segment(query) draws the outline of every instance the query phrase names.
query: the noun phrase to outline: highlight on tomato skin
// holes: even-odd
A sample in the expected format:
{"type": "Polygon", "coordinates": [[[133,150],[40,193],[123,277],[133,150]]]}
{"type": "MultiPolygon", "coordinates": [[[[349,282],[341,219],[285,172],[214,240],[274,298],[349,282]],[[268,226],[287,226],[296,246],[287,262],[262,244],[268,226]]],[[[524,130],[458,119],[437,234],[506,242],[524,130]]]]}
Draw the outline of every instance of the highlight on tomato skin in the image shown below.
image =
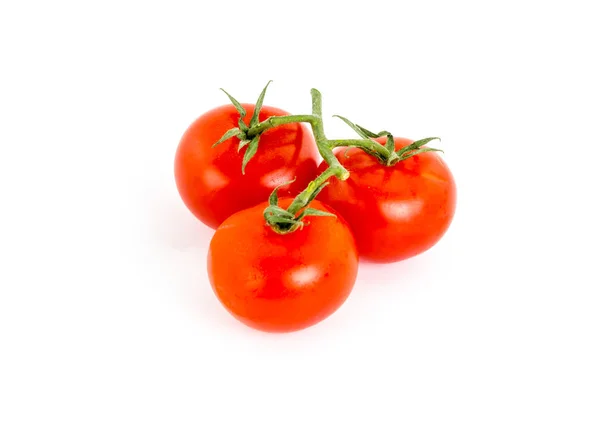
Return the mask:
{"type": "MultiPolygon", "coordinates": [[[[270,332],[287,332],[299,330],[309,327],[328,317],[344,303],[354,286],[358,265],[358,255],[352,233],[343,218],[315,216],[306,218],[303,227],[287,234],[276,234],[264,221],[263,212],[269,203],[265,203],[236,213],[223,222],[216,231],[211,241],[207,260],[209,277],[213,290],[220,301],[233,316],[245,324],[258,330],[270,332]]],[[[332,213],[330,208],[316,200],[311,203],[311,207],[332,213]]],[[[283,206],[288,206],[292,199],[285,198],[280,201],[283,206]]]]}
{"type": "MultiPolygon", "coordinates": [[[[395,262],[421,254],[436,244],[446,232],[452,222],[456,207],[456,185],[452,174],[442,158],[436,152],[424,152],[387,167],[374,157],[357,148],[339,148],[334,152],[340,162],[350,173],[349,180],[341,181],[332,178],[320,194],[319,199],[330,206],[345,218],[352,230],[356,240],[359,253],[366,260],[377,262],[395,262]]],[[[395,138],[396,150],[411,143],[411,139],[395,138]]],[[[377,139],[382,145],[386,139],[377,139]]],[[[320,171],[327,167],[321,164],[320,171]]]]}
{"type": "MultiPolygon", "coordinates": [[[[233,105],[229,104],[212,109],[203,114],[190,125],[179,142],[175,156],[174,169],[176,186],[185,205],[197,218],[214,229],[233,213],[255,205],[265,200],[276,186],[295,178],[295,182],[283,188],[281,194],[293,196],[302,190],[311,180],[315,178],[319,155],[311,131],[301,124],[295,123],[286,124],[269,130],[261,135],[256,155],[247,164],[244,175],[241,170],[244,150],[238,151],[239,140],[235,137],[214,147],[212,146],[228,130],[238,126],[239,113],[233,105]]],[[[260,122],[271,116],[289,115],[284,110],[264,105],[259,114],[260,122]]],[[[244,119],[248,125],[255,108],[254,104],[241,104],[247,113],[244,119]]]]}

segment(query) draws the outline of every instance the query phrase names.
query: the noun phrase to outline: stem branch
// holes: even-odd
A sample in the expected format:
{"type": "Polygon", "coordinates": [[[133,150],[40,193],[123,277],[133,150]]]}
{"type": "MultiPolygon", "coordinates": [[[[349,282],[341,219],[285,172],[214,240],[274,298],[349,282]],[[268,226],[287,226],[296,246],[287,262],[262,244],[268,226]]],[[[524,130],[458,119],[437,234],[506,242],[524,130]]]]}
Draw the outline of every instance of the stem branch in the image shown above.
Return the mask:
{"type": "Polygon", "coordinates": [[[252,158],[258,146],[258,141],[262,133],[272,128],[291,123],[306,123],[310,124],[319,153],[328,165],[327,169],[310,182],[306,188],[295,197],[286,210],[277,206],[277,187],[273,192],[269,199],[270,206],[265,209],[265,219],[274,231],[281,234],[292,232],[302,226],[302,218],[307,215],[334,215],[317,209],[306,208],[325,186],[329,178],[334,177],[344,181],[351,175],[341,164],[333,152],[335,147],[356,147],[379,159],[383,165],[391,166],[402,160],[423,152],[432,151],[438,151],[432,148],[420,148],[430,141],[437,138],[427,138],[413,143],[395,152],[394,140],[391,134],[386,131],[375,133],[353,123],[344,117],[338,116],[356,132],[360,135],[361,139],[338,139],[330,140],[325,136],[322,114],[322,95],[317,89],[311,89],[312,107],[312,114],[299,115],[272,116],[258,123],[258,116],[267,87],[265,87],[259,97],[249,127],[242,121],[246,113],[237,100],[226,93],[240,113],[239,128],[228,131],[215,145],[216,145],[235,135],[240,139],[240,146],[249,145],[243,159],[242,172],[247,162],[252,158]],[[374,139],[387,135],[387,143],[383,145],[374,139]]]}
{"type": "Polygon", "coordinates": [[[369,150],[375,154],[379,157],[386,158],[390,155],[389,151],[382,145],[379,143],[370,139],[339,139],[335,140],[329,140],[328,142],[331,148],[347,146],[354,147],[358,147],[369,150]]]}
{"type": "Polygon", "coordinates": [[[329,167],[314,180],[310,182],[306,188],[299,194],[295,198],[292,203],[288,206],[287,211],[293,215],[297,214],[300,210],[308,205],[317,190],[319,190],[324,185],[330,177],[335,176],[341,179],[343,171],[348,172],[341,165],[336,167],[329,167]]]}
{"type": "Polygon", "coordinates": [[[272,116],[268,118],[259,124],[250,128],[247,135],[249,139],[267,130],[272,128],[286,124],[293,123],[301,123],[303,122],[312,124],[315,119],[314,115],[288,115],[284,116],[272,116]]]}

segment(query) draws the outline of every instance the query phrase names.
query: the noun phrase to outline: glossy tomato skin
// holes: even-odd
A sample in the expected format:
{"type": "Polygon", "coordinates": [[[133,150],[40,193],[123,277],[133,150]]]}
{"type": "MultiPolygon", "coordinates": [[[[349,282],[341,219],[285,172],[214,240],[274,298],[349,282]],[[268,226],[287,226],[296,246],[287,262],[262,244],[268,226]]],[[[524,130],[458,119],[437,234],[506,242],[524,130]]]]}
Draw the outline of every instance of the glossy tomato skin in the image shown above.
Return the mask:
{"type": "MultiPolygon", "coordinates": [[[[437,243],[447,230],[454,216],[456,205],[456,187],[454,179],[448,167],[437,153],[431,152],[420,154],[399,162],[392,166],[386,166],[370,155],[356,148],[342,148],[334,152],[342,164],[350,173],[350,179],[342,181],[332,178],[329,185],[320,193],[319,199],[328,204],[344,217],[353,231],[360,255],[367,260],[379,262],[391,262],[403,260],[419,254],[427,250],[437,243]]],[[[413,142],[404,138],[395,138],[396,150],[413,142]]],[[[322,164],[319,170],[324,170],[326,165],[322,164]]],[[[384,139],[377,140],[384,144],[384,139]]]]}
{"type": "MultiPolygon", "coordinates": [[[[245,150],[237,151],[239,139],[232,138],[212,148],[213,144],[228,130],[238,126],[239,114],[233,105],[224,105],[209,111],[194,121],[185,132],[177,148],[175,159],[175,180],[180,195],[186,205],[195,216],[210,227],[215,228],[233,213],[255,205],[266,200],[275,187],[296,177],[295,182],[282,188],[281,195],[296,195],[315,177],[317,165],[318,152],[309,129],[298,123],[289,124],[268,130],[261,136],[257,153],[246,166],[245,176],[241,173],[242,161],[245,150]]],[[[273,107],[263,106],[259,115],[260,122],[271,116],[288,115],[285,111],[273,107]]],[[[247,113],[245,120],[248,125],[254,109],[254,105],[242,104],[247,113]]]]}
{"type": "MultiPolygon", "coordinates": [[[[277,234],[264,222],[263,213],[268,204],[264,203],[232,215],[216,231],[211,241],[208,257],[208,273],[212,287],[219,300],[232,315],[247,325],[260,330],[270,332],[288,332],[302,329],[317,323],[332,314],[346,299],[354,286],[358,263],[358,255],[352,233],[342,218],[318,216],[305,218],[306,226],[287,234],[277,234]]],[[[312,201],[311,207],[332,212],[332,210],[317,201],[312,201]]],[[[291,200],[285,199],[280,201],[280,205],[287,206],[291,200]]]]}

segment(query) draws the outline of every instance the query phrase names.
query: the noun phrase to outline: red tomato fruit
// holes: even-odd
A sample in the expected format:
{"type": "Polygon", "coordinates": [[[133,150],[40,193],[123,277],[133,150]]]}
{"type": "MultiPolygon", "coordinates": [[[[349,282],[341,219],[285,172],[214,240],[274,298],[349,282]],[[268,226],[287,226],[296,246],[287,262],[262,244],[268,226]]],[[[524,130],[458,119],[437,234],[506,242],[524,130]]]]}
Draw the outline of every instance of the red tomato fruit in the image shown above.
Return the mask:
{"type": "MultiPolygon", "coordinates": [[[[353,236],[346,223],[340,218],[318,216],[305,218],[305,226],[291,233],[277,234],[265,223],[263,212],[268,205],[266,202],[232,215],[216,231],[211,242],[208,255],[208,272],[212,287],[219,300],[232,315],[247,325],[263,331],[274,332],[285,332],[303,329],[325,319],[341,306],[353,288],[357,272],[358,256],[353,236]]],[[[314,200],[309,207],[331,212],[330,208],[314,200]]],[[[292,199],[281,199],[280,206],[288,206],[292,199]]]]}
{"type": "MultiPolygon", "coordinates": [[[[456,187],[451,171],[436,152],[428,152],[419,154],[390,166],[385,166],[374,157],[357,148],[342,148],[334,152],[341,164],[350,172],[350,178],[343,182],[331,177],[330,184],[319,194],[319,200],[329,205],[345,218],[354,233],[359,253],[365,259],[378,262],[392,262],[402,260],[424,252],[438,242],[448,228],[453,218],[456,205],[456,187]]],[[[396,150],[411,143],[409,139],[395,138],[396,150]]],[[[324,170],[327,165],[321,164],[320,171],[324,170]]],[[[383,145],[386,140],[378,139],[383,145]]]]}
{"type": "MultiPolygon", "coordinates": [[[[268,130],[261,136],[257,153],[248,163],[244,175],[241,170],[244,150],[237,151],[239,140],[235,137],[214,147],[211,146],[228,130],[238,126],[239,113],[233,105],[225,105],[207,112],[194,121],[183,135],[177,150],[175,160],[175,179],[179,193],[186,205],[195,216],[210,227],[215,228],[233,213],[248,208],[266,200],[275,187],[296,177],[296,182],[281,188],[281,195],[294,195],[302,190],[316,174],[318,152],[310,132],[306,127],[297,123],[287,124],[268,130]]],[[[271,116],[288,115],[285,111],[264,105],[259,114],[260,122],[271,116]]],[[[241,104],[247,112],[245,121],[248,125],[255,107],[250,104],[241,104]]]]}

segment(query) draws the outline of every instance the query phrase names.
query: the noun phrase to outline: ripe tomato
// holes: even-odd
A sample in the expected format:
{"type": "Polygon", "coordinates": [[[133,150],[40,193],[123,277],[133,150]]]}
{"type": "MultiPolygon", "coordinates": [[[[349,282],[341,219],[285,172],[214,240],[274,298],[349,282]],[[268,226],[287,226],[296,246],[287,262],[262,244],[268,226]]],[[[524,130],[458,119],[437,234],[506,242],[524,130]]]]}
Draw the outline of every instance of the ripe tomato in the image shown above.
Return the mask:
{"type": "MultiPolygon", "coordinates": [[[[228,130],[238,126],[239,113],[233,105],[225,105],[207,112],[194,121],[184,134],[178,146],[175,158],[175,179],[179,193],[186,205],[195,216],[210,227],[215,228],[233,213],[265,201],[274,188],[296,177],[296,182],[281,188],[281,195],[294,195],[302,190],[316,175],[318,153],[310,131],[302,125],[297,123],[283,125],[266,131],[260,138],[257,154],[248,162],[244,176],[241,171],[244,151],[237,152],[239,139],[233,138],[214,147],[211,146],[228,130]]],[[[263,106],[259,114],[260,122],[271,116],[288,115],[285,111],[273,107],[263,106]]],[[[254,110],[254,105],[242,104],[247,113],[245,121],[248,125],[254,110]]]]}
{"type": "MultiPolygon", "coordinates": [[[[334,152],[340,162],[350,173],[350,178],[343,182],[331,177],[330,184],[319,194],[319,200],[328,204],[346,219],[354,234],[360,255],[369,260],[381,262],[390,262],[402,260],[424,252],[438,242],[448,228],[453,218],[456,204],[456,186],[451,172],[440,156],[433,152],[419,154],[388,167],[382,164],[374,157],[357,148],[342,148],[334,152]]],[[[395,138],[396,150],[411,143],[409,139],[395,138]]],[[[325,170],[326,164],[322,163],[320,170],[325,170]]],[[[386,140],[378,139],[383,145],[386,140]]]]}
{"type": "MultiPolygon", "coordinates": [[[[302,329],[317,323],[330,315],[345,301],[354,285],[357,272],[358,256],[353,236],[344,220],[336,217],[305,217],[305,226],[288,234],[277,234],[265,223],[263,212],[268,205],[267,202],[231,215],[216,231],[211,241],[208,256],[208,273],[214,291],[221,302],[232,315],[247,325],[263,331],[284,332],[302,329]]],[[[309,207],[331,212],[330,208],[314,200],[309,207]]],[[[288,206],[292,199],[281,199],[280,206],[288,206]]]]}

